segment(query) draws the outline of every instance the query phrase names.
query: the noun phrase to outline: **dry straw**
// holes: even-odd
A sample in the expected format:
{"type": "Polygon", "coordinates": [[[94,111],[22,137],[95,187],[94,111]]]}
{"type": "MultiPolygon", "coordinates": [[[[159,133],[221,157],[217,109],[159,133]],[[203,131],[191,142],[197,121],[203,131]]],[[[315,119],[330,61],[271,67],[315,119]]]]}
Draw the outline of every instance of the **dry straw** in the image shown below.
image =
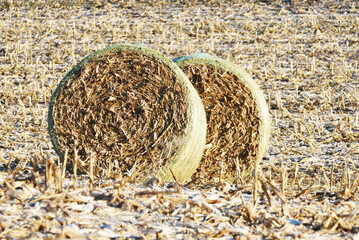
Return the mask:
{"type": "Polygon", "coordinates": [[[132,175],[135,171],[140,178],[145,178],[151,175],[156,175],[165,180],[173,179],[172,171],[179,181],[183,181],[191,177],[197,168],[202,155],[205,142],[206,126],[205,112],[201,100],[186,76],[177,65],[157,52],[140,46],[119,44],[98,51],[88,56],[72,69],[62,80],[55,91],[50,102],[48,118],[49,133],[54,147],[61,160],[64,161],[64,153],[67,152],[67,162],[75,165],[78,169],[96,177],[107,175],[122,174],[132,175]]]}
{"type": "Polygon", "coordinates": [[[268,108],[263,94],[258,86],[248,74],[237,66],[227,61],[216,58],[207,54],[195,54],[175,59],[175,61],[188,77],[198,92],[203,102],[206,111],[208,128],[206,150],[197,173],[208,179],[215,177],[220,178],[230,178],[239,177],[246,170],[257,167],[257,165],[262,159],[268,145],[270,130],[270,120],[268,108]]]}

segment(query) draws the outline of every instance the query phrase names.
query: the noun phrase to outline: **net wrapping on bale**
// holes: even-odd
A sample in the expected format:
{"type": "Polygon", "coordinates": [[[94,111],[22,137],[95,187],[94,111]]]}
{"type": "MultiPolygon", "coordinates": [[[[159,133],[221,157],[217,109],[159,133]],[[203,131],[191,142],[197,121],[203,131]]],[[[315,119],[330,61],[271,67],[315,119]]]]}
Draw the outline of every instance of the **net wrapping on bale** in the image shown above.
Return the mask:
{"type": "Polygon", "coordinates": [[[257,167],[257,165],[262,159],[268,145],[270,128],[270,119],[267,105],[264,96],[259,87],[248,74],[237,66],[227,61],[205,54],[196,54],[178,58],[174,60],[180,67],[188,77],[198,92],[203,102],[205,108],[208,126],[205,152],[195,176],[200,176],[208,180],[215,178],[222,177],[227,179],[237,177],[240,171],[246,171],[257,167]]]}
{"type": "Polygon", "coordinates": [[[65,150],[69,159],[78,161],[78,165],[87,172],[92,162],[96,175],[109,171],[113,173],[125,173],[135,168],[142,169],[142,178],[155,174],[166,180],[171,179],[170,168],[181,182],[191,177],[199,163],[204,148],[206,127],[205,115],[201,101],[195,90],[183,72],[171,61],[157,52],[140,46],[119,44],[96,52],[88,56],[70,71],[59,84],[52,97],[49,108],[49,131],[52,142],[56,151],[63,161],[65,150]]]}

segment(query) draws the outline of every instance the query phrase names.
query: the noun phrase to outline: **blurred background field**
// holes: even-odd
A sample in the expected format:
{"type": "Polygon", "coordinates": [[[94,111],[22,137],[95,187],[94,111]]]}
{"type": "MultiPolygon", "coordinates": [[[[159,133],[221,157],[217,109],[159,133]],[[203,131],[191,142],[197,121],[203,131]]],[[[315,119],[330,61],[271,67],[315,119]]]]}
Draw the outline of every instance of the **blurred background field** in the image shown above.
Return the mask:
{"type": "MultiPolygon", "coordinates": [[[[92,52],[117,43],[140,44],[158,51],[172,59],[189,54],[204,52],[226,59],[241,66],[254,78],[266,95],[272,118],[273,127],[268,151],[264,158],[260,177],[241,179],[227,185],[183,187],[180,192],[186,196],[191,196],[201,189],[207,193],[236,198],[236,205],[229,200],[226,204],[231,208],[218,206],[219,212],[213,212],[227,218],[223,222],[230,225],[223,227],[214,220],[189,218],[188,222],[196,222],[198,229],[210,224],[217,232],[204,233],[186,225],[175,228],[181,221],[176,222],[173,212],[159,213],[157,208],[147,210],[148,214],[158,214],[173,221],[168,236],[241,238],[246,236],[275,238],[286,237],[308,238],[313,236],[327,238],[345,237],[352,238],[359,231],[358,202],[359,118],[359,59],[359,7],[357,1],[268,1],[79,1],[0,1],[0,156],[1,183],[0,199],[1,203],[17,206],[19,210],[31,206],[34,199],[40,204],[47,204],[43,197],[59,194],[60,190],[40,191],[21,197],[26,186],[43,189],[45,161],[58,161],[47,135],[47,108],[52,93],[63,76],[78,62],[92,52]],[[236,226],[248,229],[248,233],[228,231],[236,226]],[[19,172],[25,176],[25,180],[18,179],[19,172]],[[238,219],[228,218],[234,214],[238,215],[238,219]],[[233,206],[239,210],[229,211],[233,206]],[[33,178],[26,178],[30,172],[33,178]],[[252,196],[258,196],[258,202],[252,196]]],[[[0,217],[0,228],[4,237],[18,233],[30,238],[35,232],[21,216],[11,211],[7,212],[4,207],[0,210],[7,219],[0,217]]],[[[40,225],[37,237],[69,236],[74,227],[66,214],[58,213],[64,221],[59,224],[61,231],[52,233],[50,227],[40,225]]],[[[158,232],[156,228],[136,227],[131,234],[123,228],[107,223],[111,231],[121,237],[154,237],[158,232]]],[[[119,179],[105,181],[113,182],[108,201],[117,201],[112,193],[119,186],[131,189],[125,191],[132,202],[139,198],[131,194],[134,186],[125,185],[119,179]]],[[[85,231],[87,226],[78,224],[84,236],[91,237],[92,231],[85,231]]],[[[73,184],[70,175],[63,179],[65,189],[73,184]]],[[[87,204],[96,205],[96,198],[90,194],[87,204]]],[[[105,204],[102,209],[122,209],[105,204]]],[[[94,219],[100,215],[90,210],[89,215],[94,219]]],[[[141,214],[140,210],[129,207],[129,211],[141,214]]],[[[154,194],[160,207],[160,194],[154,194]]],[[[182,214],[192,211],[193,205],[188,203],[190,207],[182,214]]],[[[219,204],[208,200],[204,203],[211,205],[219,204]]],[[[177,199],[187,198],[174,194],[177,199]]]]}

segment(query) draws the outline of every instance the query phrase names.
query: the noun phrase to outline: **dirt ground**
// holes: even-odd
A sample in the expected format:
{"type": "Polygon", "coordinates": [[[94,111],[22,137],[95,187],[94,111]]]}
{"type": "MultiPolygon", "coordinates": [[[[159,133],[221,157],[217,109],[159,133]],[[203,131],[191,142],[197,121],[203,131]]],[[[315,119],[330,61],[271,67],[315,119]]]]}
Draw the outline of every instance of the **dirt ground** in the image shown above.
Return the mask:
{"type": "Polygon", "coordinates": [[[359,237],[359,174],[358,170],[359,150],[359,5],[354,1],[308,1],[140,1],[21,1],[1,0],[0,5],[0,231],[0,239],[32,238],[125,239],[248,239],[354,239],[359,237]],[[146,185],[131,181],[129,176],[107,179],[90,179],[86,176],[74,177],[53,164],[58,161],[47,134],[47,110],[50,97],[60,80],[73,66],[90,53],[117,43],[140,44],[158,51],[172,59],[188,54],[204,52],[232,61],[246,70],[261,87],[267,98],[273,125],[269,147],[258,174],[238,179],[234,182],[219,182],[215,184],[161,183],[154,179],[146,185]],[[48,175],[46,190],[45,171],[48,175]]]}

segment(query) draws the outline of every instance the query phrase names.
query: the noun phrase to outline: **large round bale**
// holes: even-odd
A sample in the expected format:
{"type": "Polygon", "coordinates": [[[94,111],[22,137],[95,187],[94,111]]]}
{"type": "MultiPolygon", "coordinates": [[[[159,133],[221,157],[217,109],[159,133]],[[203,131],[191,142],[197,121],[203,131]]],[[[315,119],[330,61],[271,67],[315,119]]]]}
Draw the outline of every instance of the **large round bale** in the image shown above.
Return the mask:
{"type": "Polygon", "coordinates": [[[202,160],[196,174],[209,179],[222,176],[223,178],[230,179],[237,177],[240,171],[246,171],[256,167],[263,157],[267,148],[270,132],[270,118],[268,108],[264,96],[259,87],[247,73],[237,66],[227,61],[205,54],[196,54],[178,58],[174,60],[180,67],[190,80],[198,92],[203,102],[206,112],[208,129],[207,130],[206,149],[202,160]]]}
{"type": "Polygon", "coordinates": [[[78,167],[89,174],[90,164],[94,173],[98,176],[105,172],[117,173],[127,173],[135,169],[142,169],[139,177],[144,178],[155,175],[161,177],[164,181],[172,179],[170,171],[181,181],[189,179],[196,169],[202,156],[205,142],[206,126],[205,112],[200,98],[184,73],[172,61],[155,51],[140,46],[120,44],[98,51],[88,56],[72,69],[61,81],[52,96],[49,107],[48,122],[49,134],[55,150],[62,161],[67,156],[68,162],[76,162],[78,167]]]}

